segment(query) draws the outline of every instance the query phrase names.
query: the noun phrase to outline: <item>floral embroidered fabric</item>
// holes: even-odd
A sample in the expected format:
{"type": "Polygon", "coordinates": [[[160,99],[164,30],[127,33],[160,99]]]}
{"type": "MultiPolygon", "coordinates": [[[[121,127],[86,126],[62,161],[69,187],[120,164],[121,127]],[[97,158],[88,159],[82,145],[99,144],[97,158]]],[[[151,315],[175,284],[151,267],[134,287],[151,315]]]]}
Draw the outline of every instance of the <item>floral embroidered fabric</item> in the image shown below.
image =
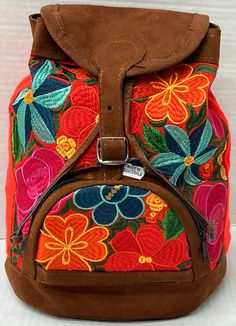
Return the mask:
{"type": "Polygon", "coordinates": [[[48,270],[115,271],[160,270],[184,270],[192,266],[186,233],[178,217],[170,207],[158,196],[153,193],[143,189],[121,185],[108,186],[102,185],[82,188],[68,195],[55,205],[45,219],[40,234],[36,258],[36,262],[48,270]]]}
{"type": "MultiPolygon", "coordinates": [[[[216,266],[222,255],[227,251],[229,243],[228,182],[230,143],[227,121],[212,94],[210,88],[217,70],[217,66],[204,63],[177,64],[162,71],[137,77],[134,84],[130,108],[130,131],[136,139],[138,144],[154,168],[160,172],[185,195],[215,228],[214,237],[208,241],[208,249],[212,270],[216,266]]],[[[13,232],[34,206],[40,196],[52,182],[65,163],[76,151],[99,122],[99,100],[97,79],[74,64],[33,57],[29,61],[30,75],[19,86],[13,96],[10,107],[11,134],[10,163],[8,187],[9,206],[7,218],[8,236],[13,232]]],[[[144,190],[116,185],[117,189],[104,185],[103,188],[97,187],[79,189],[69,201],[73,204],[72,216],[65,221],[68,216],[60,213],[60,209],[67,207],[67,198],[62,199],[50,212],[51,217],[46,219],[41,239],[52,236],[53,230],[48,227],[52,218],[65,229],[76,217],[85,225],[79,234],[83,238],[85,233],[100,234],[101,238],[91,244],[92,248],[99,243],[108,248],[106,259],[101,250],[93,258],[89,253],[81,255],[77,260],[78,265],[94,270],[98,268],[112,270],[147,267],[151,270],[160,269],[169,269],[169,263],[173,262],[171,269],[177,269],[188,261],[186,240],[184,232],[167,246],[164,226],[167,216],[171,220],[173,213],[161,198],[144,190]],[[148,237],[152,233],[158,235],[158,244],[153,238],[153,245],[156,249],[155,253],[148,250],[148,240],[144,244],[140,238],[148,237]],[[160,256],[174,247],[179,252],[169,258],[167,266],[157,258],[156,253],[160,256]],[[142,250],[145,254],[141,260],[145,263],[133,263],[142,250]],[[127,241],[133,249],[133,256],[128,254],[124,243],[127,241]],[[131,267],[120,265],[121,257],[130,262],[131,267]],[[185,255],[181,259],[180,254],[183,242],[185,255]],[[98,225],[101,229],[93,230],[98,225]],[[88,195],[93,191],[93,196],[88,195]],[[105,232],[109,233],[106,238],[105,232]]],[[[30,225],[30,220],[23,228],[24,238],[19,248],[14,248],[8,243],[8,254],[20,269],[22,256],[30,225]]],[[[96,165],[96,139],[78,161],[76,169],[96,165]]],[[[64,241],[77,242],[71,229],[64,237],[64,241]]],[[[45,262],[49,267],[61,265],[57,262],[45,262]]],[[[45,260],[41,254],[40,248],[38,260],[45,260]]],[[[64,261],[68,261],[68,252],[63,256],[64,261]]],[[[76,266],[72,263],[66,267],[72,269],[76,266]]],[[[131,158],[135,156],[131,147],[131,158]]],[[[56,234],[58,240],[63,236],[56,234]]]]}

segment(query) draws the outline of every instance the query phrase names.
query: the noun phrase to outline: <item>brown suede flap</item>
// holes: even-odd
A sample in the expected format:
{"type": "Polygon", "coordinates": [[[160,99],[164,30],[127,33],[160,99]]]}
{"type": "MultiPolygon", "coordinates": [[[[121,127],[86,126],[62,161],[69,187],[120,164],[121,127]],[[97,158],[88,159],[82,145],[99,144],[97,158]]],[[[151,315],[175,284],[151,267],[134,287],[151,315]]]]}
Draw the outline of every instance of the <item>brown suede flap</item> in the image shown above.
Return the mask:
{"type": "Polygon", "coordinates": [[[94,59],[97,53],[101,48],[105,47],[109,50],[109,43],[116,42],[121,40],[131,42],[138,48],[142,47],[145,51],[144,57],[137,63],[128,69],[127,76],[132,76],[160,70],[182,61],[193,53],[198,47],[208,31],[209,23],[209,18],[205,15],[151,9],[108,7],[102,6],[80,5],[50,5],[42,8],[41,13],[42,20],[51,36],[64,53],[81,67],[96,75],[97,75],[99,70],[94,59]]]}

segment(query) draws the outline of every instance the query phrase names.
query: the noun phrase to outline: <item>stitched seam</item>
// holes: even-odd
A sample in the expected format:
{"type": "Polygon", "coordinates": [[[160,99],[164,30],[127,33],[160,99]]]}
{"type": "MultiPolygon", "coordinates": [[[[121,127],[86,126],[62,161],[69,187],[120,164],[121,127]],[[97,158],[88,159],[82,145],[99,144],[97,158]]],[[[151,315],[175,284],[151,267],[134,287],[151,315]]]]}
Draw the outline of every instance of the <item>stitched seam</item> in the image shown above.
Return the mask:
{"type": "MultiPolygon", "coordinates": [[[[175,55],[179,53],[182,48],[189,42],[190,38],[190,33],[189,33],[193,24],[194,24],[194,18],[197,17],[197,14],[193,14],[193,17],[191,22],[186,32],[181,41],[178,49],[173,51],[172,53],[166,56],[156,57],[151,58],[146,60],[143,60],[142,63],[145,63],[159,59],[169,58],[173,56],[174,52],[175,54],[175,55]]],[[[66,33],[64,27],[65,27],[63,21],[61,14],[59,10],[59,5],[55,8],[56,14],[55,16],[57,21],[58,22],[61,33],[62,34],[64,35],[64,39],[66,42],[71,48],[77,58],[78,50],[76,46],[71,44],[66,35],[66,33]],[[60,23],[59,21],[60,19],[60,23]]],[[[81,54],[79,56],[84,63],[89,64],[91,63],[81,54]]],[[[58,40],[58,38],[56,37],[54,38],[58,40]]]]}

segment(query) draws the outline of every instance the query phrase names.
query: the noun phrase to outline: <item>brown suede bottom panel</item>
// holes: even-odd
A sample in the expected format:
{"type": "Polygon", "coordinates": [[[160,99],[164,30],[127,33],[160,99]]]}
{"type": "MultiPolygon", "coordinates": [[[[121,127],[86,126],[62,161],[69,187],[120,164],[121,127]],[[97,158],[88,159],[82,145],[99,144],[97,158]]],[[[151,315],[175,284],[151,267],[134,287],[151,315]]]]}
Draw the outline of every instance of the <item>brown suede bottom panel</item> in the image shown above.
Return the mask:
{"type": "MultiPolygon", "coordinates": [[[[215,270],[207,276],[192,283],[188,282],[158,283],[154,285],[136,285],[104,287],[74,287],[72,283],[70,287],[50,286],[37,282],[26,277],[10,263],[7,258],[5,266],[8,277],[17,296],[27,303],[44,311],[52,314],[67,317],[96,320],[123,321],[160,319],[167,318],[171,318],[187,314],[191,312],[201,304],[221,282],[226,272],[226,258],[223,258],[215,270]]],[[[135,271],[134,273],[134,284],[135,282],[135,271]]]]}

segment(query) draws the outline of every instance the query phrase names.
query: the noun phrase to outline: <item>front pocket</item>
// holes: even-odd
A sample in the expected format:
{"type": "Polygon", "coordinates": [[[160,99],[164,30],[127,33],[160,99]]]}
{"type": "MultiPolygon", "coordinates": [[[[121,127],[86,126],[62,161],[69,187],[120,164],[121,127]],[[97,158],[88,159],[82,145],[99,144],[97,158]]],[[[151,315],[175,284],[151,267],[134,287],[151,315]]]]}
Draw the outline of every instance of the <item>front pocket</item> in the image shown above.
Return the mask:
{"type": "Polygon", "coordinates": [[[89,271],[123,272],[132,271],[182,271],[191,269],[192,261],[188,238],[188,236],[175,208],[163,197],[162,192],[167,198],[169,193],[158,185],[155,192],[151,190],[147,182],[139,181],[129,182],[125,180],[117,184],[102,184],[81,186],[79,182],[66,187],[74,187],[73,191],[68,191],[65,195],[60,197],[41,219],[43,223],[38,234],[38,242],[35,257],[37,265],[46,270],[89,271]]]}

